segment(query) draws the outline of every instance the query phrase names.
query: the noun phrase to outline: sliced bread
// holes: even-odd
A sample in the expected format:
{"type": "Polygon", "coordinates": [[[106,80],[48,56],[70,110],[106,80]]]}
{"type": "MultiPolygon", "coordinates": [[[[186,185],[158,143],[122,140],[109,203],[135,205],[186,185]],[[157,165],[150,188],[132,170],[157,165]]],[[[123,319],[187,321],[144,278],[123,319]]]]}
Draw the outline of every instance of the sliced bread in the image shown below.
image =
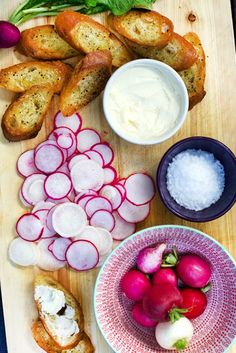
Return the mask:
{"type": "Polygon", "coordinates": [[[109,51],[95,51],[86,55],[76,66],[70,80],[64,87],[61,93],[60,100],[60,110],[64,116],[69,116],[86,105],[100,94],[104,88],[111,74],[112,59],[111,55],[109,51]]]}
{"type": "Polygon", "coordinates": [[[2,128],[4,136],[10,141],[19,141],[27,139],[33,138],[37,135],[40,130],[43,123],[44,118],[49,107],[53,94],[53,90],[47,87],[43,86],[34,86],[28,90],[11,103],[4,114],[2,120],[2,128]]]}

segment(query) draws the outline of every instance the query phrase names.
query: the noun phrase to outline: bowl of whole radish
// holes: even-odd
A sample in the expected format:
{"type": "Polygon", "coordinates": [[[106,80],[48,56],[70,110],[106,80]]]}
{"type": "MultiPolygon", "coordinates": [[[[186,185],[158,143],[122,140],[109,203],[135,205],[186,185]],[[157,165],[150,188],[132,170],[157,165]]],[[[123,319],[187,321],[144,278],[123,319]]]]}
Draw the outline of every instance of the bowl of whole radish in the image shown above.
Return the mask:
{"type": "Polygon", "coordinates": [[[129,237],[115,249],[105,262],[99,273],[95,287],[94,300],[95,313],[98,324],[105,338],[115,352],[144,353],[164,352],[168,350],[192,353],[226,352],[236,335],[235,321],[236,317],[236,270],[235,263],[230,255],[217,241],[205,234],[192,228],[171,225],[169,226],[158,226],[142,230],[129,237]]]}

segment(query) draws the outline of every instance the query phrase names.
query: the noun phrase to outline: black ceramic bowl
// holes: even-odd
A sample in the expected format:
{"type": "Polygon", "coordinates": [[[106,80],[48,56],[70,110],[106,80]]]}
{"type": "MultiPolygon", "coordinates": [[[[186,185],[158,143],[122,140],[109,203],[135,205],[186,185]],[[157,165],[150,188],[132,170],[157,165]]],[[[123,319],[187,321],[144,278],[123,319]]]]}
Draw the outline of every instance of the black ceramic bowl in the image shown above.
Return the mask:
{"type": "Polygon", "coordinates": [[[194,222],[205,222],[210,221],[222,216],[224,214],[233,206],[236,200],[236,158],[232,151],[220,141],[207,137],[196,136],[196,137],[187,138],[176,143],[167,151],[161,160],[157,170],[157,175],[156,179],[157,187],[161,199],[167,208],[173,213],[183,219],[194,222]],[[176,203],[167,190],[166,180],[166,176],[168,165],[176,155],[188,149],[200,149],[214,154],[215,158],[220,161],[224,168],[225,172],[225,187],[222,196],[216,203],[201,211],[195,211],[189,210],[176,203]]]}

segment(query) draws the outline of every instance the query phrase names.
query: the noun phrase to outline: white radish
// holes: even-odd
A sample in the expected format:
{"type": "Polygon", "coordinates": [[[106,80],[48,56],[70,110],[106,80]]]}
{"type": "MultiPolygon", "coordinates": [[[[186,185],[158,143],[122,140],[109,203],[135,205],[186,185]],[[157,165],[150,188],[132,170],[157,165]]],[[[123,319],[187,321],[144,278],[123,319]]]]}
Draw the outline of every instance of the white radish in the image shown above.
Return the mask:
{"type": "Polygon", "coordinates": [[[39,256],[37,245],[34,243],[26,241],[18,237],[14,239],[13,239],[10,244],[8,250],[8,255],[10,260],[15,264],[21,266],[33,266],[37,264],[38,258],[38,254],[39,256]]]}
{"type": "Polygon", "coordinates": [[[107,210],[108,212],[112,212],[112,206],[109,200],[103,197],[99,196],[95,197],[93,197],[89,200],[88,201],[85,206],[85,211],[88,217],[90,218],[96,211],[101,210],[107,210]]]}
{"type": "Polygon", "coordinates": [[[98,229],[92,226],[86,226],[84,229],[77,237],[73,238],[75,240],[87,240],[93,243],[96,247],[100,256],[101,249],[103,248],[102,239],[102,235],[100,235],[100,233],[98,229]]]}
{"type": "Polygon", "coordinates": [[[126,199],[121,205],[118,209],[118,212],[121,217],[128,222],[135,223],[137,223],[145,220],[149,214],[150,212],[150,204],[148,204],[137,206],[131,203],[126,199]]]}
{"type": "Polygon", "coordinates": [[[109,144],[107,143],[97,143],[90,149],[99,152],[102,156],[104,160],[104,166],[107,166],[112,163],[112,162],[114,158],[114,153],[109,144]]]}
{"type": "Polygon", "coordinates": [[[103,168],[101,167],[95,162],[91,160],[82,160],[74,165],[74,166],[71,170],[71,175],[72,183],[74,188],[77,192],[86,191],[90,189],[97,191],[98,190],[102,187],[104,180],[104,175],[103,168]]]}
{"type": "Polygon", "coordinates": [[[123,200],[122,199],[122,195],[118,188],[112,185],[104,185],[99,192],[99,195],[104,197],[108,199],[111,203],[112,205],[112,209],[115,210],[120,207],[121,204],[123,200]]]}
{"type": "Polygon", "coordinates": [[[69,170],[71,170],[76,163],[82,160],[88,160],[89,158],[88,156],[84,154],[79,154],[81,155],[76,155],[71,158],[68,164],[69,170]]]}
{"type": "Polygon", "coordinates": [[[55,257],[48,248],[51,243],[52,243],[52,239],[43,239],[38,242],[39,257],[38,259],[37,266],[39,267],[43,270],[50,271],[55,271],[65,267],[66,263],[67,262],[57,260],[55,257]]]}
{"type": "Polygon", "coordinates": [[[85,150],[84,155],[88,156],[88,158],[94,161],[100,165],[102,167],[103,167],[105,162],[104,161],[103,157],[102,156],[99,152],[91,150],[87,151],[86,152],[85,150]]]}
{"type": "Polygon", "coordinates": [[[16,227],[17,234],[23,239],[27,241],[31,241],[31,242],[39,240],[43,233],[43,227],[40,220],[36,215],[29,213],[27,213],[20,217],[17,222],[16,227]]]}
{"type": "Polygon", "coordinates": [[[49,245],[49,247],[48,248],[56,258],[57,260],[62,261],[66,261],[66,259],[65,254],[67,249],[71,243],[72,242],[70,239],[61,237],[56,239],[49,245]]]}
{"type": "Polygon", "coordinates": [[[87,218],[85,213],[83,209],[79,205],[69,202],[61,204],[57,205],[57,206],[52,214],[52,225],[56,232],[63,237],[67,238],[76,236],[83,231],[87,223],[87,218]]]}
{"type": "Polygon", "coordinates": [[[20,155],[17,162],[17,169],[20,174],[25,177],[26,177],[34,173],[37,173],[38,170],[37,169],[34,162],[34,150],[28,150],[20,155]]]}
{"type": "Polygon", "coordinates": [[[49,174],[54,172],[63,164],[64,160],[64,156],[60,148],[52,144],[49,143],[44,145],[37,150],[36,149],[35,158],[35,164],[38,170],[39,170],[44,173],[49,174]]]}
{"type": "Polygon", "coordinates": [[[55,172],[48,176],[45,180],[44,185],[45,191],[48,197],[53,198],[51,199],[59,200],[65,197],[70,193],[72,188],[72,184],[70,178],[65,174],[61,172],[55,172]]]}
{"type": "Polygon", "coordinates": [[[44,182],[46,178],[47,177],[43,174],[37,173],[29,176],[25,179],[23,184],[22,185],[21,189],[22,195],[24,200],[31,205],[34,205],[40,201],[42,201],[46,200],[47,196],[45,193],[44,188],[44,182]]]}
{"type": "Polygon", "coordinates": [[[106,167],[102,170],[104,170],[104,184],[110,184],[114,182],[117,177],[117,173],[115,169],[113,167],[109,166],[110,167],[106,167]]]}
{"type": "Polygon", "coordinates": [[[90,223],[91,226],[104,228],[110,232],[112,231],[115,225],[115,221],[113,216],[111,212],[102,209],[97,211],[91,216],[90,223]]]}
{"type": "Polygon", "coordinates": [[[136,173],[131,175],[126,179],[126,180],[124,185],[126,190],[126,196],[127,200],[136,205],[143,205],[149,203],[153,198],[155,194],[155,190],[153,181],[151,177],[145,174],[141,173],[136,173]]]}
{"type": "Polygon", "coordinates": [[[94,145],[100,142],[101,140],[100,136],[96,131],[92,129],[86,128],[87,129],[80,130],[80,131],[77,135],[77,148],[80,153],[82,153],[88,150],[94,145]]]}
{"type": "Polygon", "coordinates": [[[113,240],[110,232],[103,228],[97,227],[96,230],[100,233],[100,237],[102,246],[100,248],[99,253],[100,257],[102,257],[109,254],[112,250],[113,240]]]}
{"type": "Polygon", "coordinates": [[[65,118],[61,112],[59,112],[55,115],[54,120],[54,124],[55,128],[63,127],[67,127],[71,129],[74,133],[78,133],[78,132],[81,128],[82,124],[82,120],[79,114],[77,113],[72,114],[71,116],[66,117],[65,118]]]}
{"type": "Polygon", "coordinates": [[[186,349],[193,336],[193,326],[190,320],[185,317],[183,317],[173,323],[171,322],[167,322],[159,323],[156,327],[155,332],[155,336],[158,343],[162,348],[170,350],[181,350],[186,349]]]}
{"type": "Polygon", "coordinates": [[[41,239],[46,238],[50,238],[56,235],[56,233],[54,229],[49,229],[47,226],[47,219],[49,212],[49,210],[47,209],[39,209],[41,210],[37,210],[34,214],[39,218],[41,223],[43,227],[43,232],[41,238],[41,239]]]}
{"type": "Polygon", "coordinates": [[[78,240],[71,243],[66,252],[66,257],[68,264],[71,268],[75,270],[80,271],[88,270],[94,268],[97,264],[99,260],[99,254],[97,249],[94,244],[89,241],[85,240],[78,240]]]}
{"type": "Polygon", "coordinates": [[[134,233],[135,231],[135,223],[131,223],[124,220],[118,213],[119,212],[113,212],[113,216],[115,220],[115,225],[111,233],[112,236],[114,240],[122,240],[128,237],[134,233]]]}

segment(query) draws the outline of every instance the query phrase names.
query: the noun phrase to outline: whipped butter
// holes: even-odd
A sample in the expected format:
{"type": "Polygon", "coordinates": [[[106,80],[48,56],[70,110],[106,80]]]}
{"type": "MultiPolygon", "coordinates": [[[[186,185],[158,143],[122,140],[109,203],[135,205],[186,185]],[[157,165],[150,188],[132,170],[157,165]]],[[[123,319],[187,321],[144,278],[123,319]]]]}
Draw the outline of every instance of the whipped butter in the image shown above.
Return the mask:
{"type": "Polygon", "coordinates": [[[180,112],[180,96],[178,88],[173,81],[169,79],[168,75],[163,75],[163,73],[156,68],[141,66],[142,65],[128,69],[121,73],[113,83],[111,87],[108,103],[109,116],[111,117],[114,128],[118,131],[123,133],[123,135],[139,142],[155,140],[167,132],[175,126],[180,112]]]}

